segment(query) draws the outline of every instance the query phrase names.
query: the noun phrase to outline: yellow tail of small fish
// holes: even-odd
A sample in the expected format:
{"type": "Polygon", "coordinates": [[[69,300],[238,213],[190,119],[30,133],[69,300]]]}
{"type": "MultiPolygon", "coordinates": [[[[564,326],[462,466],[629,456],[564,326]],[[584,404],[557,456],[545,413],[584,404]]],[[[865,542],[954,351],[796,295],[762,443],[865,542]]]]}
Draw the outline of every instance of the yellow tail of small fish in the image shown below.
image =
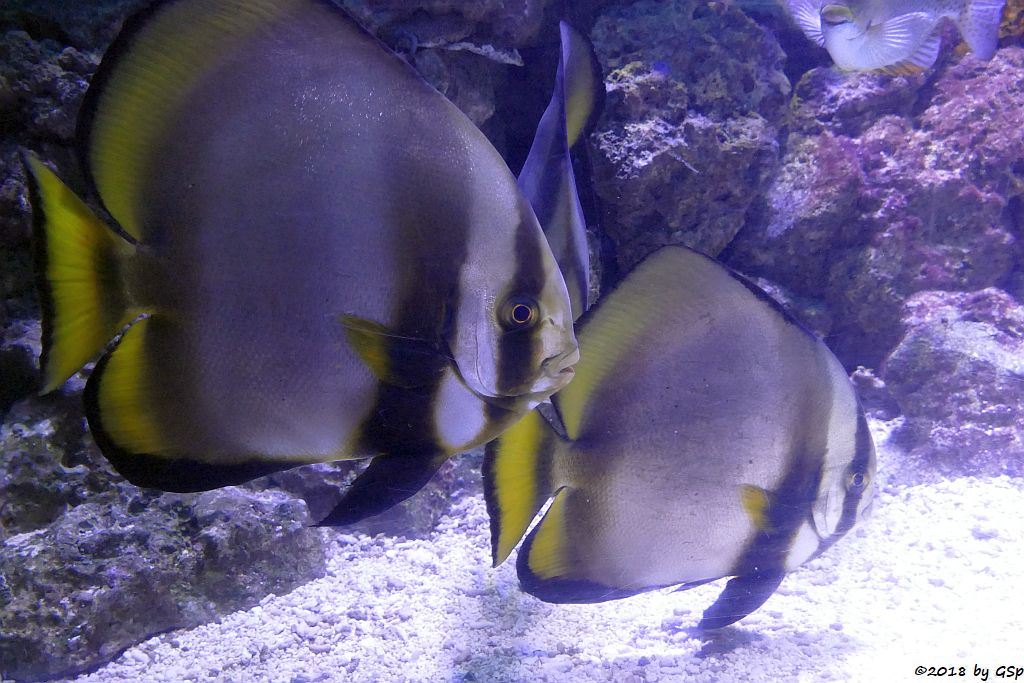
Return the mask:
{"type": "Polygon", "coordinates": [[[118,237],[34,154],[26,154],[25,161],[32,179],[30,184],[34,216],[34,235],[37,281],[42,311],[42,354],[40,362],[43,376],[41,394],[57,388],[101,350],[133,316],[129,313],[121,272],[121,263],[134,251],[130,244],[118,237]]]}

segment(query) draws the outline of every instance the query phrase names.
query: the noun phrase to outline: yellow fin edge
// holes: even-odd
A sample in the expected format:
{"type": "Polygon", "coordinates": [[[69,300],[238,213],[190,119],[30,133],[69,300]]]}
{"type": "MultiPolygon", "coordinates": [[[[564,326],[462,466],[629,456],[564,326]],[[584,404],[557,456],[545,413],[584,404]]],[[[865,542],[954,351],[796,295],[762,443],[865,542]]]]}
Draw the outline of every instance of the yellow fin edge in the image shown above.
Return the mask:
{"type": "Polygon", "coordinates": [[[495,567],[504,562],[521,539],[549,492],[538,492],[539,457],[544,439],[544,430],[548,429],[542,416],[537,411],[532,411],[504,433],[493,448],[493,460],[491,478],[498,510],[497,537],[493,545],[493,561],[495,567]]]}
{"type": "Polygon", "coordinates": [[[569,490],[563,488],[555,497],[547,512],[535,531],[527,560],[530,571],[540,579],[545,580],[568,576],[570,569],[566,547],[566,502],[569,490]]]}
{"type": "Polygon", "coordinates": [[[569,25],[563,22],[560,28],[562,43],[562,64],[565,95],[566,126],[567,140],[570,148],[576,144],[580,136],[586,132],[604,88],[602,76],[596,65],[596,60],[589,40],[569,25]]]}
{"type": "Polygon", "coordinates": [[[115,44],[110,52],[118,53],[97,96],[93,97],[92,123],[88,133],[88,153],[89,167],[104,205],[125,231],[137,240],[144,241],[138,202],[140,184],[153,164],[153,155],[173,116],[204,73],[217,66],[219,58],[230,53],[237,42],[302,4],[297,0],[178,0],[157,8],[128,38],[115,44]]]}
{"type": "Polygon", "coordinates": [[[104,431],[117,447],[129,453],[141,453],[159,456],[166,448],[166,442],[150,408],[152,396],[157,395],[147,370],[146,337],[153,322],[153,318],[145,318],[138,321],[127,330],[103,366],[97,391],[97,404],[95,409],[99,411],[104,431]]]}
{"type": "Polygon", "coordinates": [[[605,297],[600,306],[585,323],[578,335],[581,360],[575,367],[575,378],[556,396],[569,439],[579,438],[585,413],[591,397],[600,394],[600,384],[620,370],[637,340],[643,339],[649,327],[659,319],[664,305],[665,282],[671,279],[671,269],[675,267],[674,253],[663,250],[649,258],[613,291],[605,297]]]}

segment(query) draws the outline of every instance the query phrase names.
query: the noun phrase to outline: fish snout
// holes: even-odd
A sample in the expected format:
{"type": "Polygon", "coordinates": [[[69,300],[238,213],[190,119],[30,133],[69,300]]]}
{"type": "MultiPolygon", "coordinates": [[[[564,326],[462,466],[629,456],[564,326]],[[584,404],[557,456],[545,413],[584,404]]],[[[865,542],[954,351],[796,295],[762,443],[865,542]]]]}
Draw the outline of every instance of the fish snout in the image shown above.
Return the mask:
{"type": "Polygon", "coordinates": [[[575,374],[574,365],[579,362],[580,355],[578,346],[573,345],[573,348],[566,351],[547,358],[541,363],[545,376],[550,378],[560,380],[567,382],[575,374]]]}

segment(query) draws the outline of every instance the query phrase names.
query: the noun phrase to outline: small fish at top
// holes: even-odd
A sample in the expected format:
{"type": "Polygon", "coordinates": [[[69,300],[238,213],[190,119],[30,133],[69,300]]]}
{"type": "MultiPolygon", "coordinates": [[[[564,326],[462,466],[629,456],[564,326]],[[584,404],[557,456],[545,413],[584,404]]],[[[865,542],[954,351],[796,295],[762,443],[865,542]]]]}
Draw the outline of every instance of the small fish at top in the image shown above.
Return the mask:
{"type": "Polygon", "coordinates": [[[560,24],[561,49],[553,94],[538,126],[530,151],[518,178],[519,184],[535,211],[564,277],[569,294],[574,319],[578,319],[588,306],[590,264],[585,220],[577,191],[570,150],[591,131],[603,107],[605,93],[603,77],[591,43],[563,20],[560,24]]]}
{"type": "Polygon", "coordinates": [[[860,71],[881,70],[895,74],[908,74],[929,68],[936,60],[940,47],[940,21],[949,19],[955,22],[964,40],[978,59],[989,60],[995,54],[998,37],[998,31],[1005,0],[786,0],[790,13],[797,24],[810,39],[826,48],[839,69],[860,71]]]}
{"type": "Polygon", "coordinates": [[[305,463],[373,457],[324,524],[344,524],[378,513],[418,491],[448,456],[487,442],[571,379],[578,352],[566,286],[534,213],[499,154],[466,116],[338,7],[318,0],[168,0],[131,19],[106,55],[90,88],[79,125],[80,154],[92,191],[117,224],[110,228],[37,157],[26,155],[34,184],[35,244],[43,314],[43,391],[53,391],[120,334],[115,346],[101,357],[85,386],[85,410],[94,439],[116,470],[138,486],[192,492],[230,485],[305,463]]]}
{"type": "Polygon", "coordinates": [[[516,567],[523,589],[545,601],[580,603],[605,601],[671,585],[686,588],[733,576],[698,626],[720,629],[759,608],[781,583],[785,574],[825,551],[867,514],[872,502],[876,455],[865,417],[848,376],[834,355],[756,286],[704,255],[673,245],[652,254],[580,321],[580,357],[574,381],[551,398],[554,412],[548,419],[535,410],[488,446],[483,470],[495,566],[507,558],[547,500],[552,504],[520,548],[516,567]]]}

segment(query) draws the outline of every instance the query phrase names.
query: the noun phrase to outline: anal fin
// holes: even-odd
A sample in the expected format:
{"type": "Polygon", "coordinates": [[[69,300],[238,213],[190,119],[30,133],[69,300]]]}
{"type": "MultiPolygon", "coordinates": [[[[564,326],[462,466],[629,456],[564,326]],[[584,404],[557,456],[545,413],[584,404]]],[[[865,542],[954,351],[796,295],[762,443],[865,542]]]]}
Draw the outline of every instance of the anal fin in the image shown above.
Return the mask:
{"type": "MultiPolygon", "coordinates": [[[[485,498],[491,523],[492,555],[494,566],[502,564],[522,538],[535,516],[554,491],[553,474],[553,461],[556,451],[564,447],[539,409],[530,412],[498,438],[487,445],[483,469],[485,498]]],[[[542,404],[550,415],[558,417],[557,412],[551,404],[542,404]]]]}
{"type": "Polygon", "coordinates": [[[183,434],[169,427],[165,412],[158,409],[166,391],[154,366],[154,359],[165,347],[159,340],[172,333],[167,326],[172,324],[155,316],[139,320],[126,330],[113,350],[101,358],[91,374],[84,393],[85,411],[94,440],[116,471],[136,486],[175,492],[197,492],[238,484],[278,471],[305,464],[301,459],[273,459],[254,454],[220,462],[200,458],[205,446],[200,443],[189,444],[183,434]]]}
{"type": "Polygon", "coordinates": [[[785,574],[783,569],[773,569],[732,578],[718,598],[704,613],[697,627],[703,630],[723,628],[745,617],[763,605],[779,586],[785,574]]]}
{"type": "Polygon", "coordinates": [[[375,457],[350,486],[343,498],[329,514],[318,522],[316,526],[345,526],[384,512],[415,494],[429,481],[449,456],[443,455],[410,456],[392,455],[375,457]]]}
{"type": "Polygon", "coordinates": [[[611,586],[584,577],[587,567],[579,565],[572,548],[572,535],[569,509],[571,496],[576,492],[568,488],[561,488],[540,523],[531,531],[519,552],[517,560],[517,571],[522,590],[545,602],[556,603],[594,603],[623,598],[658,588],[663,586],[611,586]]]}

